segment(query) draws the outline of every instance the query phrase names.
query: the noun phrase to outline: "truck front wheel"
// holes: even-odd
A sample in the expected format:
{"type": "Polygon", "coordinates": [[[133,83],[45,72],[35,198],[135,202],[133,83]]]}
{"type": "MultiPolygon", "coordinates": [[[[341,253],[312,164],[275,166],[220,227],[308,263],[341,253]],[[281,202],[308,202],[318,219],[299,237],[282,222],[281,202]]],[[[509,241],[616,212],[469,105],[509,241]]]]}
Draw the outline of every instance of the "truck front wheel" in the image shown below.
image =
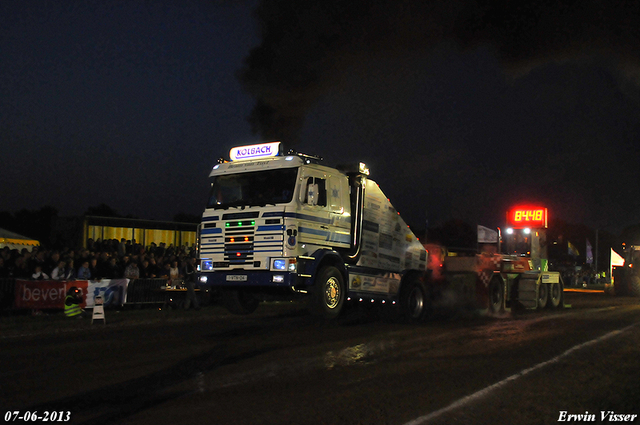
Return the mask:
{"type": "Polygon", "coordinates": [[[549,297],[549,286],[546,284],[541,283],[540,285],[539,283],[538,294],[538,307],[539,309],[543,309],[547,306],[549,297]]]}
{"type": "Polygon", "coordinates": [[[333,319],[339,315],[343,307],[346,295],[346,290],[343,276],[336,267],[330,266],[322,269],[317,276],[315,283],[311,291],[310,308],[312,314],[329,319],[333,319]]]}
{"type": "Polygon", "coordinates": [[[551,283],[549,286],[549,299],[550,307],[554,309],[559,307],[562,301],[563,290],[563,286],[561,282],[551,283]]]}

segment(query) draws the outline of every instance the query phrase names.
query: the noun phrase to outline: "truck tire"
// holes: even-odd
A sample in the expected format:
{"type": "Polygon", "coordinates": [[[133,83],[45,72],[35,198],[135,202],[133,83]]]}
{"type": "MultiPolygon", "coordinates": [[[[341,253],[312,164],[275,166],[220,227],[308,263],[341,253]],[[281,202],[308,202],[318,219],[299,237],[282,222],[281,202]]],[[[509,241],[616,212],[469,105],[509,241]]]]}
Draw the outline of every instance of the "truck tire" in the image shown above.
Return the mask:
{"type": "Polygon", "coordinates": [[[501,279],[495,277],[490,281],[488,289],[489,314],[496,314],[500,313],[504,311],[504,299],[505,295],[504,290],[504,285],[501,279]]]}
{"type": "Polygon", "coordinates": [[[327,319],[333,319],[337,317],[342,310],[346,296],[346,289],[343,276],[337,268],[332,266],[328,266],[320,270],[311,291],[311,297],[309,301],[309,309],[312,314],[327,319]]]}
{"type": "Polygon", "coordinates": [[[554,283],[549,284],[549,307],[553,309],[557,308],[561,305],[563,292],[563,286],[561,280],[560,282],[554,283]]]}
{"type": "Polygon", "coordinates": [[[424,320],[431,310],[431,304],[429,295],[424,285],[418,278],[408,279],[401,289],[400,296],[400,313],[404,319],[413,322],[424,320]]]}
{"type": "Polygon", "coordinates": [[[549,299],[549,285],[540,283],[538,291],[538,303],[537,305],[538,309],[543,309],[547,307],[549,299]]]}
{"type": "Polygon", "coordinates": [[[223,304],[230,313],[241,315],[247,315],[253,313],[257,308],[259,306],[260,300],[254,297],[253,294],[243,290],[224,290],[222,293],[222,298],[223,304]]]}

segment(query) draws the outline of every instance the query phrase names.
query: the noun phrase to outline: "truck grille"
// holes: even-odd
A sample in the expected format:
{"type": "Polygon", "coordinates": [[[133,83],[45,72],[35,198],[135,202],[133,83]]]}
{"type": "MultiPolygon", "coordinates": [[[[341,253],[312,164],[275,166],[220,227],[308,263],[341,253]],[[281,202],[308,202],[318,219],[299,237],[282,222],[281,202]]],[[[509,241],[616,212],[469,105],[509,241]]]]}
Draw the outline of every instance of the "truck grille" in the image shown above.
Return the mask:
{"type": "Polygon", "coordinates": [[[225,232],[224,255],[224,259],[231,264],[244,264],[253,262],[254,250],[254,243],[253,243],[255,231],[254,226],[244,227],[241,229],[228,230],[225,232]]]}
{"type": "MultiPolygon", "coordinates": [[[[268,258],[272,256],[281,256],[283,251],[283,224],[281,218],[274,218],[258,219],[258,212],[228,213],[224,214],[221,221],[216,217],[212,219],[203,227],[201,256],[212,258],[213,269],[222,269],[229,268],[242,269],[261,268],[268,267],[268,258]]],[[[263,217],[267,217],[266,213],[263,217]]]]}

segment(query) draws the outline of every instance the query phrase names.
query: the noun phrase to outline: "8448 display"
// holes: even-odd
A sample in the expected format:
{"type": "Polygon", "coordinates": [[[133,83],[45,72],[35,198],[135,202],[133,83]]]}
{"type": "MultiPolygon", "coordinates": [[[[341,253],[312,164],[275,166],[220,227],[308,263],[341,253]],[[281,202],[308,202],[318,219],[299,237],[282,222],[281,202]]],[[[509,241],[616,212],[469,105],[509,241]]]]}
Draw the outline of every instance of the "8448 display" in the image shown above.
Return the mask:
{"type": "Polygon", "coordinates": [[[41,412],[35,411],[27,411],[23,412],[19,411],[7,411],[4,416],[4,422],[18,421],[33,422],[39,421],[44,422],[65,422],[70,421],[71,415],[71,411],[45,411],[41,412]]]}

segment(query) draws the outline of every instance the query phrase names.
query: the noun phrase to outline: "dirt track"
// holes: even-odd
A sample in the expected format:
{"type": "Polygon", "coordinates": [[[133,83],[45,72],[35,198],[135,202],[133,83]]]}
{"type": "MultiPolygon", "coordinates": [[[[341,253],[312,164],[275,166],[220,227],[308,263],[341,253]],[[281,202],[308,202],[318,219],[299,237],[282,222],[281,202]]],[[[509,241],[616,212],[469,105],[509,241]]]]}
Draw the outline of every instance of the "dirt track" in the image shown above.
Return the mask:
{"type": "Polygon", "coordinates": [[[478,317],[471,313],[442,315],[425,324],[403,324],[358,308],[331,324],[314,320],[295,304],[273,304],[261,306],[254,316],[231,316],[218,307],[209,307],[197,312],[150,309],[107,313],[107,325],[65,320],[62,316],[1,318],[0,359],[5,366],[1,374],[0,397],[6,410],[70,410],[73,423],[169,424],[202,422],[205,417],[209,423],[400,424],[429,415],[427,423],[495,423],[496,419],[519,423],[556,423],[561,410],[578,413],[612,410],[640,413],[640,396],[637,383],[640,330],[634,325],[640,316],[637,300],[594,294],[567,293],[567,301],[573,308],[562,311],[530,312],[498,318],[478,317]],[[563,355],[566,351],[625,327],[626,330],[563,355]],[[484,389],[459,407],[447,407],[484,389]]]}

